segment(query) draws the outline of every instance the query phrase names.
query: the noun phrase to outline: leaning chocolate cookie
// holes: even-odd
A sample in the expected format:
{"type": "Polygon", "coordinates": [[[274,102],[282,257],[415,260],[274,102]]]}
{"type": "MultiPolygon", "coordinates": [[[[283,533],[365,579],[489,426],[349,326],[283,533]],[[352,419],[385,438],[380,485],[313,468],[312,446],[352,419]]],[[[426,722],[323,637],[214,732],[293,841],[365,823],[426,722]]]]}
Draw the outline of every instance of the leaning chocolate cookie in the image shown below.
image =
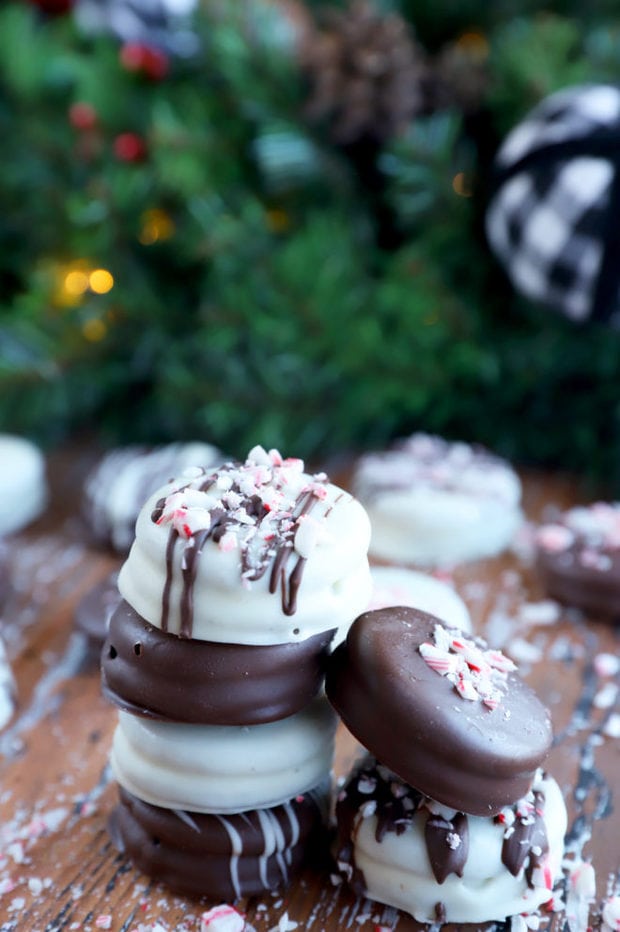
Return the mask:
{"type": "Polygon", "coordinates": [[[151,805],[121,789],[120,800],[110,819],[110,833],[117,847],[128,855],[135,866],[156,881],[162,881],[173,890],[191,896],[204,896],[227,901],[260,894],[285,886],[321,843],[328,797],[328,785],[322,784],[313,790],[295,797],[279,806],[229,815],[196,813],[167,809],[151,805]]]}
{"type": "Polygon", "coordinates": [[[532,912],[550,899],[551,891],[560,872],[567,819],[563,797],[555,780],[538,770],[529,793],[493,817],[468,815],[440,805],[403,782],[398,776],[369,756],[358,764],[339,793],[336,809],[338,832],[336,851],[337,866],[357,894],[397,907],[413,915],[420,922],[478,923],[504,920],[507,916],[532,912]]]}
{"type": "Polygon", "coordinates": [[[589,614],[620,620],[620,503],[598,502],[588,506],[579,506],[558,514],[554,521],[542,525],[536,530],[537,567],[548,595],[564,604],[578,608],[589,614]]]}
{"type": "Polygon", "coordinates": [[[327,669],[326,689],[328,697],[353,735],[384,764],[422,793],[455,810],[481,816],[493,816],[528,792],[535,774],[551,746],[552,734],[549,712],[516,673],[514,664],[499,651],[489,650],[483,640],[469,638],[456,629],[447,629],[437,618],[409,607],[395,607],[364,613],[353,623],[346,640],[332,654],[327,669]]]}
{"type": "Polygon", "coordinates": [[[179,722],[218,725],[252,725],[279,720],[293,715],[308,705],[321,688],[329,647],[334,631],[322,632],[301,642],[254,646],[189,639],[163,632],[140,617],[126,602],[122,601],[111,617],[107,638],[101,656],[102,686],[104,694],[121,708],[139,715],[179,722]]]}

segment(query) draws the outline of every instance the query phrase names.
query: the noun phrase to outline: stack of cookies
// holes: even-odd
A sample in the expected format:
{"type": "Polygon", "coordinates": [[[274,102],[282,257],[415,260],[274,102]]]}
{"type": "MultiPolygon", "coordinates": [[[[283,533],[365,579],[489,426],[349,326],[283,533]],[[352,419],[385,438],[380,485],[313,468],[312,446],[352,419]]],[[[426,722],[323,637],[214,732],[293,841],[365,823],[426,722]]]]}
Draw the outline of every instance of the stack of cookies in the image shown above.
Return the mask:
{"type": "Polygon", "coordinates": [[[120,802],[111,819],[112,836],[138,868],[180,892],[229,900],[263,892],[287,883],[322,829],[328,796],[336,717],[321,691],[325,661],[332,637],[345,631],[369,602],[371,584],[367,556],[370,529],[365,511],[353,497],[330,483],[324,474],[308,475],[302,461],[257,447],[243,463],[227,463],[214,470],[195,468],[150,498],[139,514],[134,545],[120,573],[119,588],[123,601],[112,616],[102,659],[103,691],[121,708],[110,761],[120,788],[120,802]]]}
{"type": "Polygon", "coordinates": [[[540,768],[553,740],[549,715],[532,690],[520,679],[512,662],[500,652],[423,612],[405,606],[368,612],[359,617],[329,661],[325,691],[351,732],[369,751],[346,781],[337,802],[339,868],[357,893],[404,910],[421,922],[483,923],[533,911],[551,898],[553,885],[560,873],[566,820],[566,808],[558,784],[540,768]]]}

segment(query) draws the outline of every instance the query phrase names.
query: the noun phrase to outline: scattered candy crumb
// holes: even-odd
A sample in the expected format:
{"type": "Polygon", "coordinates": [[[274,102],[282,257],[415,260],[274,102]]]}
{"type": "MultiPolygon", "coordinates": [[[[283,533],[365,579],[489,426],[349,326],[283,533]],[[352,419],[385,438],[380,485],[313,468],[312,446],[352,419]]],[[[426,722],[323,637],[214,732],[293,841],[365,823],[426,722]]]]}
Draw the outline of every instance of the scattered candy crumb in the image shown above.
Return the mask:
{"type": "Polygon", "coordinates": [[[616,675],[620,670],[620,658],[614,654],[603,652],[595,656],[593,664],[596,674],[601,677],[611,677],[616,675]]]}
{"type": "Polygon", "coordinates": [[[603,686],[596,694],[593,699],[593,704],[596,709],[606,709],[610,708],[615,704],[618,694],[618,687],[615,683],[607,682],[603,686]]]}
{"type": "Polygon", "coordinates": [[[233,907],[227,904],[221,904],[210,909],[202,914],[200,918],[200,932],[242,932],[245,925],[245,921],[244,916],[233,907]]]}
{"type": "Polygon", "coordinates": [[[620,932],[620,895],[611,895],[604,902],[602,911],[603,929],[607,932],[608,929],[614,932],[620,932]]]}
{"type": "Polygon", "coordinates": [[[620,738],[620,714],[616,713],[612,713],[603,726],[602,731],[606,736],[614,738],[620,738]]]}

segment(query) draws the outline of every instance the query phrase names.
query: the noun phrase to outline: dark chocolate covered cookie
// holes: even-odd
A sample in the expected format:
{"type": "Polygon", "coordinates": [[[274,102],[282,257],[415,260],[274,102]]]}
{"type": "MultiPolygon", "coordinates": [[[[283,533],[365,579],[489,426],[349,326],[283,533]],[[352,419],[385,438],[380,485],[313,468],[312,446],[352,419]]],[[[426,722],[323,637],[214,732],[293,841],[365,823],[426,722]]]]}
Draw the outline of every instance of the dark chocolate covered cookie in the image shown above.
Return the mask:
{"type": "Polygon", "coordinates": [[[528,792],[536,771],[550,748],[552,733],[549,714],[532,690],[516,674],[514,664],[499,651],[489,650],[483,641],[466,637],[458,630],[445,628],[437,618],[408,607],[396,607],[365,613],[355,621],[347,637],[330,658],[326,683],[327,695],[354,736],[383,763],[420,792],[453,809],[475,815],[493,815],[528,792]]]}
{"type": "Polygon", "coordinates": [[[293,715],[306,706],[320,690],[329,644],[335,631],[324,632],[300,642],[253,646],[186,639],[162,631],[142,619],[124,600],[112,615],[107,639],[102,654],[102,686],[105,694],[120,707],[137,714],[179,722],[225,725],[250,725],[274,721],[293,715]]]}

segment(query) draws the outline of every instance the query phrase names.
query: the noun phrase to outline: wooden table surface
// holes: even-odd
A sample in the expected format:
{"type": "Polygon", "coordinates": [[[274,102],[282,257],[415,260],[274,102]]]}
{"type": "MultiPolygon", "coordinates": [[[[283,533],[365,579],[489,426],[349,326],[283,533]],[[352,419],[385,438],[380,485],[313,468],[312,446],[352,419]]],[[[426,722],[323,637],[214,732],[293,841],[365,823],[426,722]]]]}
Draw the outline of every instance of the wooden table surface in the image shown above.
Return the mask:
{"type": "MultiPolygon", "coordinates": [[[[110,929],[116,932],[152,932],[200,930],[200,915],[211,904],[181,899],[134,870],[113,848],[105,824],[117,796],[106,764],[117,713],[100,696],[98,670],[87,662],[84,645],[72,628],[73,610],[79,599],[120,561],[87,545],[79,515],[80,483],[94,456],[67,450],[50,457],[51,503],[44,516],[31,527],[10,539],[15,589],[0,619],[0,627],[17,685],[17,708],[0,733],[0,930],[26,932],[110,929]]],[[[620,746],[617,690],[620,676],[604,676],[595,660],[606,652],[618,654],[620,630],[545,603],[529,563],[526,542],[519,552],[460,568],[453,573],[454,584],[469,606],[476,630],[518,661],[521,671],[551,709],[557,739],[547,765],[564,791],[569,810],[568,857],[591,859],[597,875],[597,905],[620,879],[620,810],[614,806],[613,791],[620,789],[620,746]]],[[[287,932],[295,926],[317,932],[350,929],[372,932],[379,926],[406,932],[420,927],[407,915],[354,897],[335,882],[327,855],[322,869],[307,870],[288,891],[239,904],[250,930],[287,932]]],[[[525,510],[530,521],[538,520],[549,503],[562,506],[588,498],[575,481],[555,476],[525,475],[525,510]]],[[[355,741],[341,729],[337,738],[336,774],[343,774],[357,752],[355,741]]],[[[562,913],[542,922],[558,929],[563,927],[562,913]]]]}

